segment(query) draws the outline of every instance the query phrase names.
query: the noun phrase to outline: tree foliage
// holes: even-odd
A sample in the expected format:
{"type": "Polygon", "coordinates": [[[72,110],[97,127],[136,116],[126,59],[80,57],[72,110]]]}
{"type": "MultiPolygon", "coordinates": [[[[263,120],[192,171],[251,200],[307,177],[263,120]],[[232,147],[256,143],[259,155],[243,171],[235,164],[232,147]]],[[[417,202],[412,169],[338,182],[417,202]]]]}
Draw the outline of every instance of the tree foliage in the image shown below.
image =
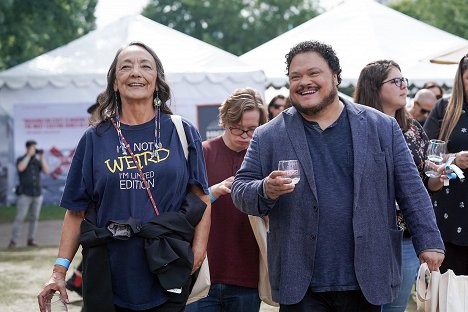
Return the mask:
{"type": "Polygon", "coordinates": [[[94,12],[98,0],[49,0],[45,1],[27,0],[0,0],[0,70],[14,66],[67,43],[85,34],[95,28],[95,21],[94,12]]]}
{"type": "Polygon", "coordinates": [[[185,0],[151,0],[141,14],[153,20],[237,55],[240,55],[318,15],[320,11],[317,0],[185,0]]]}
{"type": "Polygon", "coordinates": [[[468,39],[468,5],[466,0],[401,0],[391,5],[392,8],[412,17],[438,28],[461,37],[468,39]]]}

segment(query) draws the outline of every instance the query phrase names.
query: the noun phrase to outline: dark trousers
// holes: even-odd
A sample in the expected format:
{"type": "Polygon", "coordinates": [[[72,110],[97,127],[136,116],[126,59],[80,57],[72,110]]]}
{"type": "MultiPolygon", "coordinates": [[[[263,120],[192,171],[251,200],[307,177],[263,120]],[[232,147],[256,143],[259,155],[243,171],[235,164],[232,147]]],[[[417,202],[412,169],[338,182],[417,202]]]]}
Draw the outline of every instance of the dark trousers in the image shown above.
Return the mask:
{"type": "Polygon", "coordinates": [[[182,293],[178,294],[167,292],[166,295],[169,299],[163,304],[153,308],[145,310],[136,311],[115,306],[115,312],[181,312],[185,311],[186,303],[190,294],[191,288],[191,280],[190,278],[186,285],[182,286],[182,293]]]}
{"type": "Polygon", "coordinates": [[[368,302],[360,290],[352,291],[314,292],[309,289],[303,299],[299,303],[290,305],[280,305],[280,312],[380,312],[382,306],[373,305],[368,302]]]}
{"type": "Polygon", "coordinates": [[[468,246],[461,246],[445,242],[444,241],[444,244],[446,249],[445,258],[440,268],[440,272],[445,273],[449,268],[457,275],[468,275],[468,246]]]}

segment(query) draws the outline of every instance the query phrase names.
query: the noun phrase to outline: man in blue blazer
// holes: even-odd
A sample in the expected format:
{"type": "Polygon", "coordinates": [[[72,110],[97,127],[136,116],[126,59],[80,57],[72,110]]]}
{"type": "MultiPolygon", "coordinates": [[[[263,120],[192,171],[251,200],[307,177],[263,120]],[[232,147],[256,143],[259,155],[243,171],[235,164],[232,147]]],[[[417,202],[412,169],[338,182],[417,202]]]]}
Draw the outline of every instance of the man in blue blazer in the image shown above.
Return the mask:
{"type": "Polygon", "coordinates": [[[444,259],[444,248],[427,191],[422,183],[400,128],[395,120],[371,108],[350,102],[338,97],[338,86],[341,81],[339,61],[331,46],[315,41],[307,41],[294,46],[286,57],[292,107],[256,130],[241,168],[237,173],[232,188],[232,195],[235,205],[241,210],[252,215],[269,216],[268,250],[269,272],[273,299],[280,303],[281,311],[380,311],[380,305],[393,301],[401,281],[401,248],[402,230],[397,227],[395,201],[399,204],[411,233],[416,252],[422,262],[427,262],[430,270],[437,270],[444,259]],[[287,172],[277,170],[278,161],[291,159],[300,160],[301,179],[296,185],[286,176],[287,172]]]}

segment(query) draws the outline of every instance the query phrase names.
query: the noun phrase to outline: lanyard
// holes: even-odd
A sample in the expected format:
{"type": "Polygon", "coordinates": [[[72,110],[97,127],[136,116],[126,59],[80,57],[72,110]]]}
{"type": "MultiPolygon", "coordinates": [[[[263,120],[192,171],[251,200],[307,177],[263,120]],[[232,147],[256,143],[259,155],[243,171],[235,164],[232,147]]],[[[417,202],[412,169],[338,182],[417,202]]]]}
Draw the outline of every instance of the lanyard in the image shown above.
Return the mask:
{"type": "Polygon", "coordinates": [[[141,179],[143,183],[154,209],[155,215],[158,216],[159,214],[156,204],[154,200],[148,183],[146,180],[142,171],[140,163],[137,160],[131,148],[121,131],[120,126],[117,125],[113,118],[111,118],[112,123],[117,132],[118,135],[120,140],[125,148],[131,156],[139,173],[141,179]]]}

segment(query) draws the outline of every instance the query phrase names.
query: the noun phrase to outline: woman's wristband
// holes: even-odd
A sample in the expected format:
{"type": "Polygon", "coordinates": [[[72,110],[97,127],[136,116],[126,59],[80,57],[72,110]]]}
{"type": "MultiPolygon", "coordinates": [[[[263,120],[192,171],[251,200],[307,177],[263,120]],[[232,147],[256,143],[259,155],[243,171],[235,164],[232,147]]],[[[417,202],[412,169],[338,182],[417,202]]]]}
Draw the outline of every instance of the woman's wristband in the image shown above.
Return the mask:
{"type": "Polygon", "coordinates": [[[215,201],[216,201],[217,198],[213,195],[211,188],[210,186],[208,189],[209,194],[208,192],[208,194],[210,198],[210,202],[213,203],[215,201]]]}
{"type": "Polygon", "coordinates": [[[57,258],[54,265],[62,266],[66,268],[68,270],[70,264],[70,260],[69,260],[65,258],[57,258]]]}

